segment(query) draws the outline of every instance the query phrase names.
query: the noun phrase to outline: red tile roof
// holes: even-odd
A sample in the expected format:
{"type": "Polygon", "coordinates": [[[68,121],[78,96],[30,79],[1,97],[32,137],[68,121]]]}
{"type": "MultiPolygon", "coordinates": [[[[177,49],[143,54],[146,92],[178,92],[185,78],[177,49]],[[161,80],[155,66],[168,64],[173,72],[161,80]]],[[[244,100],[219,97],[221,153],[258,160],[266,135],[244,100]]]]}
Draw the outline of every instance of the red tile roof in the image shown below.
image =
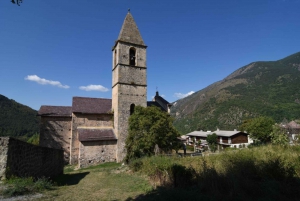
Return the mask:
{"type": "Polygon", "coordinates": [[[113,131],[113,129],[92,129],[78,128],[79,141],[95,141],[112,140],[117,140],[117,139],[113,131]]]}
{"type": "Polygon", "coordinates": [[[72,110],[73,113],[77,113],[94,114],[106,114],[110,112],[111,112],[112,106],[112,100],[110,99],[96,98],[78,97],[73,97],[72,110]]]}
{"type": "Polygon", "coordinates": [[[67,117],[71,117],[72,113],[72,107],[68,106],[48,106],[45,105],[41,106],[38,112],[38,115],[41,116],[54,116],[67,117]]]}

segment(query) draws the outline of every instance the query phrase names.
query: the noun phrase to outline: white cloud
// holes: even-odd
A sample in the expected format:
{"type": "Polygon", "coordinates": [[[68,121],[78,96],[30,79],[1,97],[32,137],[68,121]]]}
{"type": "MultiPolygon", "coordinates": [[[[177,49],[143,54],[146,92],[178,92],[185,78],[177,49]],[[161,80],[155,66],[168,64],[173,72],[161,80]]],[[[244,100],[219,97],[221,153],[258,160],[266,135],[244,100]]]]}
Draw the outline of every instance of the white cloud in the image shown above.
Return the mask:
{"type": "Polygon", "coordinates": [[[86,86],[80,86],[79,89],[87,91],[98,91],[105,92],[109,91],[109,89],[104,87],[101,85],[90,85],[86,86]]]}
{"type": "Polygon", "coordinates": [[[67,85],[63,85],[58,81],[47,80],[43,78],[41,78],[36,75],[27,75],[29,76],[25,77],[25,80],[33,81],[38,83],[39,84],[44,85],[48,85],[57,86],[57,87],[66,89],[71,88],[67,85]]]}
{"type": "Polygon", "coordinates": [[[191,91],[185,94],[180,93],[176,93],[173,95],[177,98],[181,98],[179,99],[184,98],[196,92],[192,91],[191,91]]]}

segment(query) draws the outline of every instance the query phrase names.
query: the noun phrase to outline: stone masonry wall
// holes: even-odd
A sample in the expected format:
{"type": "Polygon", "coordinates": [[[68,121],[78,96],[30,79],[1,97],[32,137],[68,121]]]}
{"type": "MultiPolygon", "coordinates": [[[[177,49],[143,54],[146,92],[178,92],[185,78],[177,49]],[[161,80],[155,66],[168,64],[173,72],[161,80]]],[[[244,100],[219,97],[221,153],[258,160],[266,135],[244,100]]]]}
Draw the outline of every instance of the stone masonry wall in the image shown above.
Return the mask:
{"type": "Polygon", "coordinates": [[[63,150],[54,149],[32,145],[22,141],[7,137],[0,137],[0,178],[3,179],[11,177],[9,176],[28,177],[33,177],[37,178],[44,177],[48,177],[52,178],[58,175],[63,173],[64,161],[63,154],[63,150]]]}
{"type": "Polygon", "coordinates": [[[51,116],[47,117],[43,116],[41,117],[40,130],[40,138],[39,145],[45,147],[59,149],[63,149],[64,151],[64,156],[65,164],[69,163],[70,150],[71,128],[71,124],[72,118],[70,117],[55,117],[51,116]]]}
{"type": "Polygon", "coordinates": [[[130,107],[133,103],[136,107],[139,105],[145,107],[147,106],[147,75],[146,52],[146,47],[130,43],[126,43],[119,41],[114,50],[113,53],[112,92],[112,108],[114,112],[114,131],[118,139],[117,144],[117,162],[121,162],[124,158],[126,156],[125,141],[128,134],[128,119],[130,115],[130,107]],[[136,51],[136,65],[130,65],[130,57],[129,52],[131,47],[134,47],[136,51]]]}
{"type": "Polygon", "coordinates": [[[109,141],[100,141],[82,142],[80,143],[79,166],[80,168],[107,162],[115,162],[116,160],[116,146],[117,142],[116,140],[113,140],[109,141]]]}
{"type": "Polygon", "coordinates": [[[9,141],[8,138],[2,138],[4,137],[0,138],[0,180],[5,179],[5,175],[7,160],[8,144],[9,141]]]}
{"type": "Polygon", "coordinates": [[[113,128],[113,115],[111,114],[85,114],[73,113],[72,116],[72,122],[71,147],[70,164],[78,164],[78,159],[80,143],[78,139],[78,133],[77,128],[81,128],[79,127],[85,128],[89,127],[108,128],[113,128]]]}
{"type": "Polygon", "coordinates": [[[115,115],[115,119],[117,119],[118,125],[115,125],[115,130],[119,130],[117,132],[118,136],[117,149],[118,149],[117,154],[117,161],[120,162],[123,160],[126,155],[125,143],[128,133],[128,121],[130,114],[130,107],[132,103],[136,106],[141,106],[146,107],[147,99],[146,98],[147,87],[136,86],[124,85],[120,85],[113,88],[117,89],[120,93],[118,97],[117,112],[115,115]]]}

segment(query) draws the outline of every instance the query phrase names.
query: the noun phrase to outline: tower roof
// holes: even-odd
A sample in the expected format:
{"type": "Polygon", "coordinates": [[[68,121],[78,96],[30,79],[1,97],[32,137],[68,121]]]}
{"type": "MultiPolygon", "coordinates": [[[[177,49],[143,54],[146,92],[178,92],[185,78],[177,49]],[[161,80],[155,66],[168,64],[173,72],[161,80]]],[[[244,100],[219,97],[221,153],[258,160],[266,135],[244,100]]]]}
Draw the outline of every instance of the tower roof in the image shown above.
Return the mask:
{"type": "Polygon", "coordinates": [[[144,42],[139,31],[137,26],[130,12],[128,12],[123,23],[121,30],[119,34],[118,39],[117,41],[121,41],[145,46],[144,42]]]}

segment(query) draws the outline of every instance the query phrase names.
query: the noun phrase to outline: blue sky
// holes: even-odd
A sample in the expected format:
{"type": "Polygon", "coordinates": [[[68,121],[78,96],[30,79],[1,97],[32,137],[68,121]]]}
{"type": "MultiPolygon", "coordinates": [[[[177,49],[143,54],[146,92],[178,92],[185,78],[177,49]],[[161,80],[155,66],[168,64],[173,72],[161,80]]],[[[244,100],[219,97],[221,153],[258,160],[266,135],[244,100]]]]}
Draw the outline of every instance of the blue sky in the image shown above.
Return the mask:
{"type": "Polygon", "coordinates": [[[117,0],[102,1],[98,0],[53,1],[25,0],[20,6],[14,5],[8,0],[1,0],[0,5],[0,94],[32,108],[38,110],[41,105],[52,105],[71,106],[73,96],[111,98],[112,68],[112,54],[111,49],[119,33],[129,7],[147,47],[147,67],[148,101],[154,95],[157,87],[159,91],[168,101],[173,102],[187,94],[202,89],[211,84],[224,78],[237,69],[254,61],[266,61],[277,60],[300,51],[300,0],[211,0],[207,1],[197,0],[117,0]]]}

